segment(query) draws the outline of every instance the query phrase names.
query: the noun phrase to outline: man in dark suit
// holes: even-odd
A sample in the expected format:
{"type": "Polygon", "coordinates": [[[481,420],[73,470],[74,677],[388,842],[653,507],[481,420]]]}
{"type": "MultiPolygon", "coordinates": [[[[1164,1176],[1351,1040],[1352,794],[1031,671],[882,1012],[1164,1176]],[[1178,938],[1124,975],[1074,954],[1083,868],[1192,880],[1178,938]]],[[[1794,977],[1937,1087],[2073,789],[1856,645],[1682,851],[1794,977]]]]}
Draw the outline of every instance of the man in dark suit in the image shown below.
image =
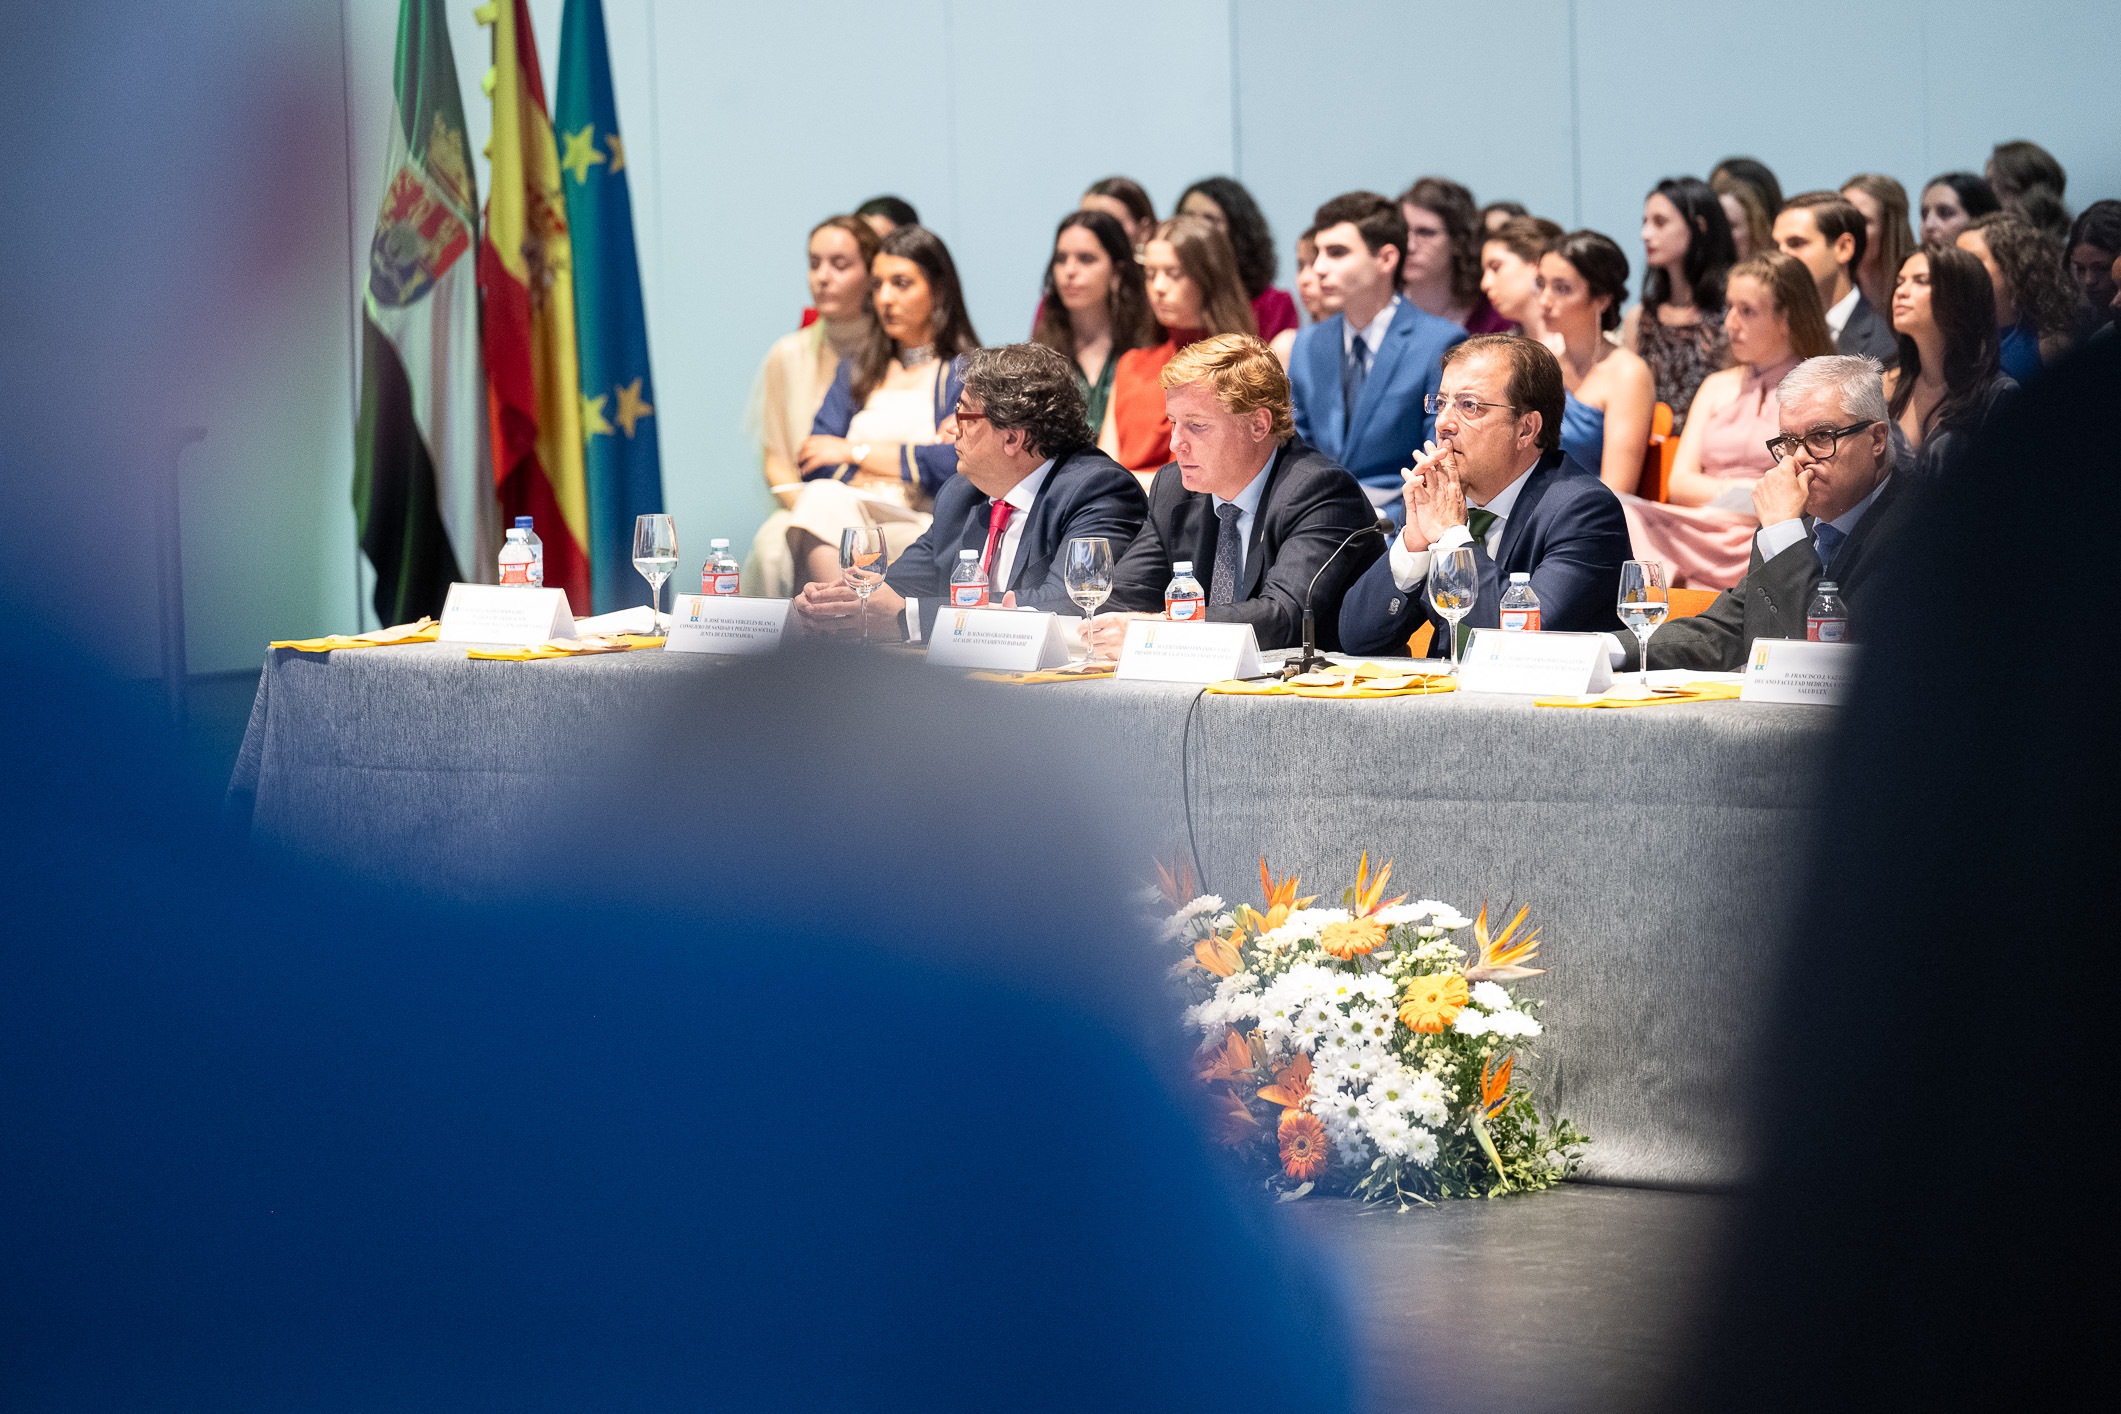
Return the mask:
{"type": "MultiPolygon", "coordinates": [[[[1105,537],[1117,563],[1143,524],[1147,504],[1136,477],[1094,447],[1083,398],[1064,357],[1039,345],[1014,345],[977,351],[967,357],[962,394],[943,431],[957,442],[958,471],[936,494],[933,524],[895,560],[867,603],[871,634],[901,632],[912,641],[922,641],[950,597],[950,579],[964,550],[978,552],[993,604],[1068,612],[1074,609],[1065,584],[1065,546],[1071,538],[1105,537]]],[[[801,623],[822,633],[859,632],[861,603],[845,584],[811,583],[796,602],[801,623]]]]}
{"type": "MultiPolygon", "coordinates": [[[[1875,572],[1912,511],[1909,478],[1893,476],[1887,409],[1879,368],[1868,358],[1833,356],[1806,360],[1783,380],[1779,393],[1781,437],[1773,444],[1778,463],[1754,487],[1754,506],[1760,523],[1747,575],[1699,616],[1667,621],[1649,641],[1649,667],[1736,671],[1742,668],[1755,638],[1806,638],[1807,609],[1822,578],[1834,581],[1849,608],[1853,633],[1861,636],[1861,610],[1875,572]]],[[[1623,667],[1637,666],[1638,652],[1630,634],[1623,667]]]]}
{"type": "Polygon", "coordinates": [[[1332,459],[1296,440],[1290,412],[1288,380],[1272,350],[1251,335],[1230,334],[1199,341],[1176,355],[1162,371],[1174,461],[1155,474],[1146,523],[1115,569],[1111,603],[1117,611],[1089,621],[1083,635],[1099,656],[1117,658],[1130,619],[1159,616],[1176,561],[1191,561],[1206,592],[1208,621],[1250,623],[1262,650],[1300,644],[1304,607],[1313,606],[1321,645],[1334,648],[1332,628],[1344,588],[1380,550],[1380,536],[1356,534],[1375,525],[1375,515],[1355,480],[1332,459]]]}
{"type": "Polygon", "coordinates": [[[1399,272],[1407,241],[1406,217],[1398,204],[1374,192],[1359,191],[1338,196],[1317,209],[1314,266],[1322,298],[1340,312],[1299,332],[1289,366],[1297,437],[1347,468],[1364,487],[1372,503],[1397,519],[1403,513],[1401,469],[1433,434],[1434,419],[1424,407],[1427,396],[1437,391],[1442,355],[1468,336],[1461,327],[1425,312],[1398,292],[1399,272]]]}
{"type": "Polygon", "coordinates": [[[1390,549],[1352,588],[1340,608],[1339,639],[1350,652],[1400,654],[1423,622],[1433,623],[1432,656],[1449,652],[1444,620],[1429,605],[1425,583],[1433,552],[1470,544],[1480,573],[1479,592],[1465,627],[1499,627],[1499,601],[1509,573],[1529,572],[1546,631],[1602,631],[1615,628],[1619,568],[1632,554],[1621,504],[1595,472],[1559,450],[1559,434],[1565,394],[1559,362],[1541,343],[1514,336],[1492,335],[1471,338],[1445,354],[1436,415],[1437,437],[1405,476],[1406,525],[1390,549]]]}
{"type": "Polygon", "coordinates": [[[1772,234],[1778,248],[1806,265],[1818,287],[1827,323],[1840,354],[1869,356],[1890,367],[1897,359],[1897,342],[1887,316],[1871,305],[1855,282],[1854,273],[1860,266],[1867,248],[1867,225],[1860,211],[1843,197],[1829,191],[1813,191],[1793,197],[1775,218],[1772,234]]]}

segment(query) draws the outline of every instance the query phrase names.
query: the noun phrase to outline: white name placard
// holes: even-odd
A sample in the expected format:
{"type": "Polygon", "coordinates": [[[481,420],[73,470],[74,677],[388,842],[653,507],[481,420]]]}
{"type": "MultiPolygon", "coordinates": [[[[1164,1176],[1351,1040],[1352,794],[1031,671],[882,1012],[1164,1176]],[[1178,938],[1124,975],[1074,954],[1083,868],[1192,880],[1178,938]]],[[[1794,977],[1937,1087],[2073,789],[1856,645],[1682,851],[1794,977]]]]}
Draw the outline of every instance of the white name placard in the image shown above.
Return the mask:
{"type": "Polygon", "coordinates": [[[777,651],[788,620],[792,600],[692,594],[676,596],[673,603],[670,628],[664,651],[681,653],[762,654],[777,651]]]}
{"type": "Polygon", "coordinates": [[[1611,685],[1610,657],[1604,638],[1594,633],[1529,632],[1482,628],[1474,630],[1462,658],[1458,685],[1462,691],[1555,696],[1601,694],[1611,685]]]}
{"type": "Polygon", "coordinates": [[[1756,638],[1749,656],[1740,698],[1747,701],[1837,705],[1844,701],[1855,670],[1858,646],[1850,643],[1756,638]]]}
{"type": "Polygon", "coordinates": [[[1255,633],[1249,624],[1136,619],[1130,622],[1116,673],[1116,678],[1189,683],[1207,683],[1260,676],[1261,668],[1255,633]]]}
{"type": "Polygon", "coordinates": [[[563,589],[454,583],[447,594],[437,641],[534,647],[551,639],[576,639],[575,620],[563,589]]]}
{"type": "Polygon", "coordinates": [[[928,662],[937,666],[1023,672],[1061,667],[1069,661],[1068,638],[1058,614],[991,607],[959,609],[946,606],[939,611],[928,634],[928,662]]]}

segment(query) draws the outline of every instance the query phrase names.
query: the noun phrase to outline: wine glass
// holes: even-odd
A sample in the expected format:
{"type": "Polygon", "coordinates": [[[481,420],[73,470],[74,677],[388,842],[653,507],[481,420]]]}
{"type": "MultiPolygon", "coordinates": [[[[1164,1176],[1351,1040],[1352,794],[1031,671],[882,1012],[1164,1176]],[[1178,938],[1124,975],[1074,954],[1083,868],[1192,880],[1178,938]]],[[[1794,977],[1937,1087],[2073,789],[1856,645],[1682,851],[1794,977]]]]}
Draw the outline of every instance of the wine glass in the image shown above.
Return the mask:
{"type": "Polygon", "coordinates": [[[856,526],[843,530],[840,547],[840,561],[844,582],[857,594],[862,642],[867,642],[866,600],[884,580],[888,557],[882,529],[876,527],[856,526]]]}
{"type": "Polygon", "coordinates": [[[1065,580],[1068,593],[1087,618],[1093,616],[1110,595],[1113,559],[1109,540],[1102,537],[1082,537],[1069,540],[1066,547],[1065,580]]]}
{"type": "Polygon", "coordinates": [[[1650,637],[1667,616],[1669,608],[1665,569],[1661,562],[1629,560],[1621,566],[1618,595],[1618,613],[1623,622],[1634,632],[1640,645],[1641,685],[1647,691],[1647,650],[1650,637]]]}
{"type": "Polygon", "coordinates": [[[1447,619],[1449,639],[1449,660],[1453,674],[1459,670],[1457,626],[1472,610],[1478,598],[1479,578],[1477,563],[1470,544],[1432,552],[1427,585],[1428,598],[1437,613],[1447,619]]]}
{"type": "Polygon", "coordinates": [[[672,518],[669,514],[651,513],[637,516],[633,547],[633,565],[648,581],[651,591],[651,619],[650,636],[667,636],[660,610],[661,587],[675,571],[679,552],[672,518]]]}

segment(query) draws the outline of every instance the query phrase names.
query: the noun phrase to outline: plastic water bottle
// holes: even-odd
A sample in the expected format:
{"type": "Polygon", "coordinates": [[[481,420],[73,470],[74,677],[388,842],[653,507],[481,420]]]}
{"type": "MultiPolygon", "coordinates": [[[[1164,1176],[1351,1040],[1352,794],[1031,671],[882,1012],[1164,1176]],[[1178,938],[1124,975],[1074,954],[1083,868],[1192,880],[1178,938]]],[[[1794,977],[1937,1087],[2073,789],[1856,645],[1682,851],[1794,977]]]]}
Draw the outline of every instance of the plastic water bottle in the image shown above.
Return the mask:
{"type": "Polygon", "coordinates": [[[966,548],[960,551],[959,561],[950,578],[950,602],[954,608],[980,608],[989,605],[989,576],[980,568],[978,552],[966,548]]]}
{"type": "Polygon", "coordinates": [[[498,560],[499,584],[538,588],[543,587],[544,563],[542,542],[532,529],[532,516],[517,516],[513,527],[508,530],[498,560]]]}
{"type": "Polygon", "coordinates": [[[1848,610],[1840,595],[1837,582],[1821,581],[1807,611],[1807,640],[1818,642],[1848,642],[1848,610]]]}
{"type": "Polygon", "coordinates": [[[1509,584],[1500,601],[1500,628],[1506,631],[1537,632],[1541,630],[1541,606],[1531,587],[1529,573],[1517,572],[1509,575],[1509,584]]]}
{"type": "Polygon", "coordinates": [[[712,539],[710,543],[710,550],[703,567],[701,579],[701,593],[713,596],[736,596],[740,594],[741,582],[741,567],[729,552],[727,539],[712,539]]]}
{"type": "Polygon", "coordinates": [[[1199,621],[1205,618],[1205,594],[1200,584],[1193,576],[1193,562],[1175,562],[1173,578],[1165,591],[1166,619],[1199,621]]]}

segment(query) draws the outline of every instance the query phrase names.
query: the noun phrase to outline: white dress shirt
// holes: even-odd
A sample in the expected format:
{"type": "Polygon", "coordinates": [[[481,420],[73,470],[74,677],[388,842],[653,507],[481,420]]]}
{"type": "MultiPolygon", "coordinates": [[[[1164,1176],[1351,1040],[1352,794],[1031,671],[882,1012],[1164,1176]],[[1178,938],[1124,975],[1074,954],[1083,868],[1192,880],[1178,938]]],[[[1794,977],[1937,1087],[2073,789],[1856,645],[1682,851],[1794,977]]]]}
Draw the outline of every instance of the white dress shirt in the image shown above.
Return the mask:
{"type": "MultiPolygon", "coordinates": [[[[1038,493],[1054,466],[1054,461],[1050,458],[998,499],[1015,508],[989,566],[990,604],[998,605],[1008,583],[1030,512],[1038,493]]],[[[903,612],[909,642],[922,641],[918,597],[908,597],[903,612]]]]}
{"type": "Polygon", "coordinates": [[[1837,341],[1852,314],[1854,306],[1861,294],[1860,287],[1852,287],[1849,293],[1825,311],[1825,320],[1837,341]]]}
{"type": "Polygon", "coordinates": [[[1356,329],[1343,315],[1343,361],[1351,349],[1356,338],[1361,338],[1367,351],[1365,367],[1374,372],[1374,362],[1383,339],[1403,299],[1395,293],[1381,312],[1360,329],[1356,329]]]}
{"type": "MultiPolygon", "coordinates": [[[[1219,523],[1222,505],[1236,505],[1240,511],[1236,524],[1238,539],[1237,579],[1242,584],[1246,553],[1255,519],[1258,505],[1263,496],[1267,475],[1273,464],[1274,458],[1271,454],[1267,463],[1237,496],[1228,500],[1211,494],[1211,499],[1219,523]]],[[[1211,579],[1213,565],[1208,566],[1211,579]]]]}
{"type": "MultiPolygon", "coordinates": [[[[1411,524],[1392,543],[1390,554],[1391,573],[1398,589],[1412,593],[1426,582],[1433,550],[1472,544],[1471,528],[1464,524],[1447,528],[1435,543],[1418,551],[1409,548],[1408,539],[1415,532],[1411,524]]],[[[1491,511],[1496,517],[1489,527],[1482,545],[1492,560],[1495,556],[1509,516],[1531,470],[1537,467],[1536,461],[1480,509],[1491,511]]]]}

